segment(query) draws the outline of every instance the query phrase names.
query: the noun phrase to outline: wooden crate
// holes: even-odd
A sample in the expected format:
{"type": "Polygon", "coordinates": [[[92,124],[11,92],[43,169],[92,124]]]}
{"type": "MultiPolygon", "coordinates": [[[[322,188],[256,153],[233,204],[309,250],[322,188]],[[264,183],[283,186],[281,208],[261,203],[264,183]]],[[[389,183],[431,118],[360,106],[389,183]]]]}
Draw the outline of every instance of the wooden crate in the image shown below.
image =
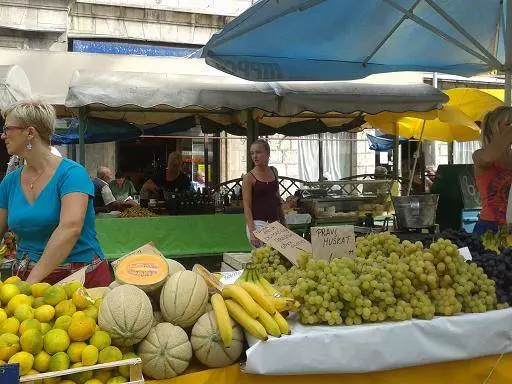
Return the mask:
{"type": "Polygon", "coordinates": [[[75,368],[54,372],[41,373],[36,375],[24,376],[19,379],[19,383],[34,384],[35,381],[50,378],[67,376],[71,374],[96,370],[117,368],[121,366],[130,366],[130,379],[126,384],[144,384],[144,379],[142,373],[141,358],[133,358],[109,363],[97,364],[97,365],[75,368]]]}

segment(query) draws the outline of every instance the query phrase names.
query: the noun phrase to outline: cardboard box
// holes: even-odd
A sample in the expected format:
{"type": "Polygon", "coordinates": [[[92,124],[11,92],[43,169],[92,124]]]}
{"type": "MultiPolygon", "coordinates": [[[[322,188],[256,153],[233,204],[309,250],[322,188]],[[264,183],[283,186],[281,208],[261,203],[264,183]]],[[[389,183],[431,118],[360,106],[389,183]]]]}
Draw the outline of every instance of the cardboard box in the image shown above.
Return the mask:
{"type": "Polygon", "coordinates": [[[232,268],[231,270],[242,270],[246,268],[247,266],[251,261],[251,253],[224,253],[223,256],[223,262],[232,268]]]}

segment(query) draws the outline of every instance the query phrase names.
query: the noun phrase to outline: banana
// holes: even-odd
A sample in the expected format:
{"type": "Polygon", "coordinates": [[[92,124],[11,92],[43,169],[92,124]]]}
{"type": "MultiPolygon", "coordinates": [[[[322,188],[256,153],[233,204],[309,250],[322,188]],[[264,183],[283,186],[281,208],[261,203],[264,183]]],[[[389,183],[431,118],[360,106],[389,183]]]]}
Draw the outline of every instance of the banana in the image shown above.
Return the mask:
{"type": "Polygon", "coordinates": [[[276,312],[272,317],[279,327],[281,334],[289,335],[291,332],[289,325],[286,319],[278,312],[276,312]]]}
{"type": "Polygon", "coordinates": [[[280,293],[267,281],[264,277],[260,276],[258,281],[259,283],[259,285],[261,285],[269,295],[276,296],[274,295],[280,296],[280,293]]]}
{"type": "Polygon", "coordinates": [[[281,335],[281,331],[279,326],[272,316],[260,306],[258,306],[259,308],[258,307],[260,314],[258,320],[264,327],[267,333],[272,336],[276,337],[280,337],[281,335]]]}
{"type": "Polygon", "coordinates": [[[223,298],[227,299],[231,298],[235,300],[239,304],[243,307],[247,314],[256,319],[259,315],[258,307],[256,303],[249,293],[240,286],[235,284],[231,284],[224,287],[222,294],[223,298]]]}
{"type": "Polygon", "coordinates": [[[242,288],[247,291],[254,300],[261,308],[267,312],[272,315],[276,312],[276,308],[274,304],[271,300],[267,299],[266,294],[261,287],[251,282],[243,281],[239,283],[242,288]]]}
{"type": "Polygon", "coordinates": [[[211,297],[210,301],[212,305],[220,335],[223,343],[226,348],[230,348],[232,341],[232,328],[231,319],[229,316],[227,308],[223,298],[221,295],[216,293],[211,297]]]}
{"type": "Polygon", "coordinates": [[[298,310],[298,306],[297,303],[294,299],[286,297],[282,297],[268,296],[272,301],[275,307],[278,312],[289,311],[294,311],[298,310]]]}
{"type": "Polygon", "coordinates": [[[249,315],[239,304],[232,300],[226,300],[225,302],[229,315],[243,327],[249,333],[253,336],[261,340],[267,340],[268,336],[266,331],[263,325],[249,315]]]}
{"type": "Polygon", "coordinates": [[[195,264],[192,269],[192,271],[203,277],[203,278],[207,284],[210,290],[212,290],[215,292],[222,292],[223,286],[224,285],[203,266],[199,264],[195,264]]]}

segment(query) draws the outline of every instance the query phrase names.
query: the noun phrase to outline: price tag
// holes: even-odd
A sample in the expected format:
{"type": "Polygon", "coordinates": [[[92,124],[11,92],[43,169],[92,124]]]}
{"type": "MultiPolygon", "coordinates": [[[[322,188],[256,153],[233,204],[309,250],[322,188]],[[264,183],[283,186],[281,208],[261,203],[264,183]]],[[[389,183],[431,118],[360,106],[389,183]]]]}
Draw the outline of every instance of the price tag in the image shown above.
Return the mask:
{"type": "Polygon", "coordinates": [[[324,227],[311,227],[311,236],[313,252],[312,253],[314,259],[323,259],[330,262],[334,258],[348,257],[353,258],[355,257],[355,239],[354,226],[328,226],[324,227]]]}
{"type": "Polygon", "coordinates": [[[220,280],[221,283],[225,285],[234,284],[236,281],[242,274],[244,270],[238,270],[240,271],[220,272],[222,276],[220,280]]]}
{"type": "Polygon", "coordinates": [[[297,258],[301,252],[305,252],[312,253],[312,247],[311,243],[282,225],[276,221],[260,229],[254,231],[254,235],[263,242],[271,246],[282,254],[286,258],[295,265],[297,264],[297,258]]]}
{"type": "Polygon", "coordinates": [[[470,251],[468,247],[466,247],[458,249],[459,254],[463,257],[465,261],[472,261],[472,256],[470,251]]]}
{"type": "Polygon", "coordinates": [[[17,364],[5,364],[0,366],[0,383],[5,384],[18,384],[19,380],[19,365],[17,364]]]}

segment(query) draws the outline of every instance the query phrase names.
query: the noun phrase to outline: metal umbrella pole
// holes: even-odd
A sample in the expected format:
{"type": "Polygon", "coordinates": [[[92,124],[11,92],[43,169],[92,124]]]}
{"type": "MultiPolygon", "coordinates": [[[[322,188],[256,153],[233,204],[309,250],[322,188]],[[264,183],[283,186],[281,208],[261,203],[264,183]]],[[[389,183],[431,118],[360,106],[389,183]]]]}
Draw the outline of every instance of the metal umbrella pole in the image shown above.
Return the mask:
{"type": "Polygon", "coordinates": [[[426,120],[423,120],[422,128],[419,141],[418,148],[414,156],[414,161],[412,171],[410,178],[407,192],[407,196],[409,196],[411,191],[416,168],[417,166],[417,162],[421,152],[422,147],[422,143],[426,120]]]}

